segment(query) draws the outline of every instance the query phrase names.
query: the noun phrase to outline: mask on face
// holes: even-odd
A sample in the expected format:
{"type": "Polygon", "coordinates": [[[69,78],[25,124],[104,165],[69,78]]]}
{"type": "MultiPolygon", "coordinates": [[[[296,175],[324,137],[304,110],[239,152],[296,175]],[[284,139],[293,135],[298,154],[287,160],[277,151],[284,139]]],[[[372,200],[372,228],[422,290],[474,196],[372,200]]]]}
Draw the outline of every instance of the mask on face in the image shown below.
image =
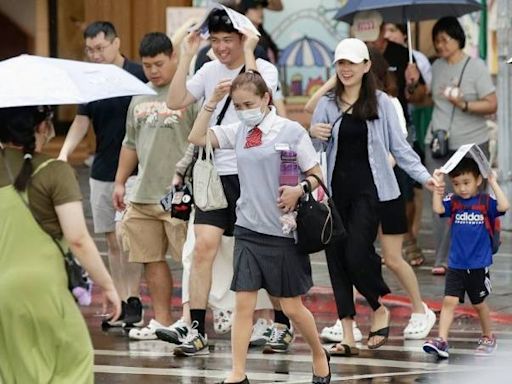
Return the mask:
{"type": "Polygon", "coordinates": [[[262,112],[260,107],[256,107],[258,108],[243,110],[237,110],[236,112],[241,122],[248,127],[254,127],[261,123],[265,116],[264,112],[262,112]]]}

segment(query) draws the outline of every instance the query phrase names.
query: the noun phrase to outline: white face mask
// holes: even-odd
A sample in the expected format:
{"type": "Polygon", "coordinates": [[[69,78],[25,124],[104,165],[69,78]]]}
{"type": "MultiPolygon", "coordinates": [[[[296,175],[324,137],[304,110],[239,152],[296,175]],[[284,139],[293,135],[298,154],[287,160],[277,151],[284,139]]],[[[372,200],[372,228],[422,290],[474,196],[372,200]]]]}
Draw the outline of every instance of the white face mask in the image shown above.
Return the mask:
{"type": "Polygon", "coordinates": [[[265,116],[265,113],[258,107],[253,109],[239,110],[236,111],[238,117],[242,123],[248,127],[252,128],[256,126],[261,123],[265,116]]]}

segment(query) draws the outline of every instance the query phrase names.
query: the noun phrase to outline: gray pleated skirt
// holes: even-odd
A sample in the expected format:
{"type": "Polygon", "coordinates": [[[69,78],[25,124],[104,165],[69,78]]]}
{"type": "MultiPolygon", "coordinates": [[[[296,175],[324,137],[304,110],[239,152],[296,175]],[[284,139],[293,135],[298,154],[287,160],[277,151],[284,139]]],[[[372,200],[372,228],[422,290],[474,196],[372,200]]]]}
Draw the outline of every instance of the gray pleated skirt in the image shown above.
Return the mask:
{"type": "Polygon", "coordinates": [[[234,254],[234,273],[231,287],[231,291],[254,291],[263,288],[273,297],[294,297],[303,295],[313,286],[311,267],[309,255],[301,252],[295,244],[294,239],[268,235],[255,232],[239,226],[235,226],[234,235],[235,239],[234,254]]]}

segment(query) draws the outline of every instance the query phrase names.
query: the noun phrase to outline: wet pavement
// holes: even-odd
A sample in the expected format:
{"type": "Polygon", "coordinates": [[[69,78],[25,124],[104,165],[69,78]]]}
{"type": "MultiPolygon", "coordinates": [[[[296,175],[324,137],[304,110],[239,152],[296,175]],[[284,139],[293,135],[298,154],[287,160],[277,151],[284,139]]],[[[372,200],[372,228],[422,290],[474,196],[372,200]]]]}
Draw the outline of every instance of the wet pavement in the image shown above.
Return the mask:
{"type": "MultiPolygon", "coordinates": [[[[385,279],[392,289],[392,294],[387,296],[384,302],[392,310],[391,335],[387,344],[377,350],[368,351],[363,340],[359,357],[333,357],[331,361],[332,382],[357,383],[481,383],[512,383],[512,245],[510,233],[503,233],[503,242],[490,273],[494,291],[488,299],[498,342],[498,352],[492,357],[474,357],[480,326],[470,305],[466,304],[458,307],[450,338],[450,361],[437,361],[421,350],[422,341],[405,341],[401,335],[410,315],[410,308],[407,298],[395,278],[384,268],[385,279]]],[[[101,330],[100,308],[96,295],[93,305],[83,309],[92,338],[95,351],[96,383],[215,383],[224,379],[231,366],[229,335],[216,335],[211,327],[211,314],[207,319],[210,342],[210,355],[188,358],[177,358],[172,355],[173,345],[160,341],[130,341],[122,329],[101,330]]],[[[262,354],[261,349],[250,349],[247,365],[248,378],[254,383],[286,382],[291,383],[309,383],[311,379],[311,359],[302,338],[297,334],[291,353],[275,355],[262,354]]],[[[312,264],[315,286],[305,298],[305,303],[313,312],[319,329],[332,324],[336,317],[335,306],[330,286],[326,263],[322,254],[312,255],[312,264]]],[[[424,212],[420,242],[428,258],[424,266],[415,269],[424,299],[439,317],[445,277],[432,276],[430,272],[433,260],[430,212],[427,204],[424,212]]],[[[180,315],[181,280],[181,267],[169,260],[175,283],[173,298],[173,315],[176,320],[180,315]]],[[[88,168],[78,165],[77,169],[84,196],[85,211],[90,226],[91,220],[88,204],[88,168]]],[[[364,335],[368,334],[370,322],[368,306],[358,297],[358,324],[364,335]]],[[[144,285],[141,290],[146,311],[146,322],[151,318],[151,307],[144,285]]],[[[101,252],[105,253],[105,241],[100,237],[94,237],[101,252]]],[[[430,334],[435,336],[438,323],[430,334]]]]}

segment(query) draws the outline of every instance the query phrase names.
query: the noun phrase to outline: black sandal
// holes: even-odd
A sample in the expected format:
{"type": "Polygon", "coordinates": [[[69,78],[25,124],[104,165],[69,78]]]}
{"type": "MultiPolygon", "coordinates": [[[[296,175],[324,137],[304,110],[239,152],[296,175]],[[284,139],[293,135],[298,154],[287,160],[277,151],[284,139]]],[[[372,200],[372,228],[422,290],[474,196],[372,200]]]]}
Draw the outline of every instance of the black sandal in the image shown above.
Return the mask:
{"type": "Polygon", "coordinates": [[[352,347],[350,345],[346,344],[336,344],[330,349],[330,354],[333,356],[350,357],[359,355],[359,350],[356,346],[352,347]],[[343,349],[344,350],[339,350],[338,346],[342,347],[343,349]]]}
{"type": "Polygon", "coordinates": [[[367,344],[368,348],[371,349],[376,349],[384,345],[387,341],[388,340],[390,327],[388,325],[387,327],[379,329],[379,330],[372,332],[371,330],[369,333],[368,340],[369,342],[372,337],[379,336],[384,338],[379,342],[380,343],[369,345],[371,344],[367,344]]]}
{"type": "Polygon", "coordinates": [[[327,376],[322,377],[318,376],[313,373],[312,380],[312,384],[329,384],[331,380],[330,358],[330,353],[324,348],[325,355],[326,355],[329,372],[327,376]]]}

